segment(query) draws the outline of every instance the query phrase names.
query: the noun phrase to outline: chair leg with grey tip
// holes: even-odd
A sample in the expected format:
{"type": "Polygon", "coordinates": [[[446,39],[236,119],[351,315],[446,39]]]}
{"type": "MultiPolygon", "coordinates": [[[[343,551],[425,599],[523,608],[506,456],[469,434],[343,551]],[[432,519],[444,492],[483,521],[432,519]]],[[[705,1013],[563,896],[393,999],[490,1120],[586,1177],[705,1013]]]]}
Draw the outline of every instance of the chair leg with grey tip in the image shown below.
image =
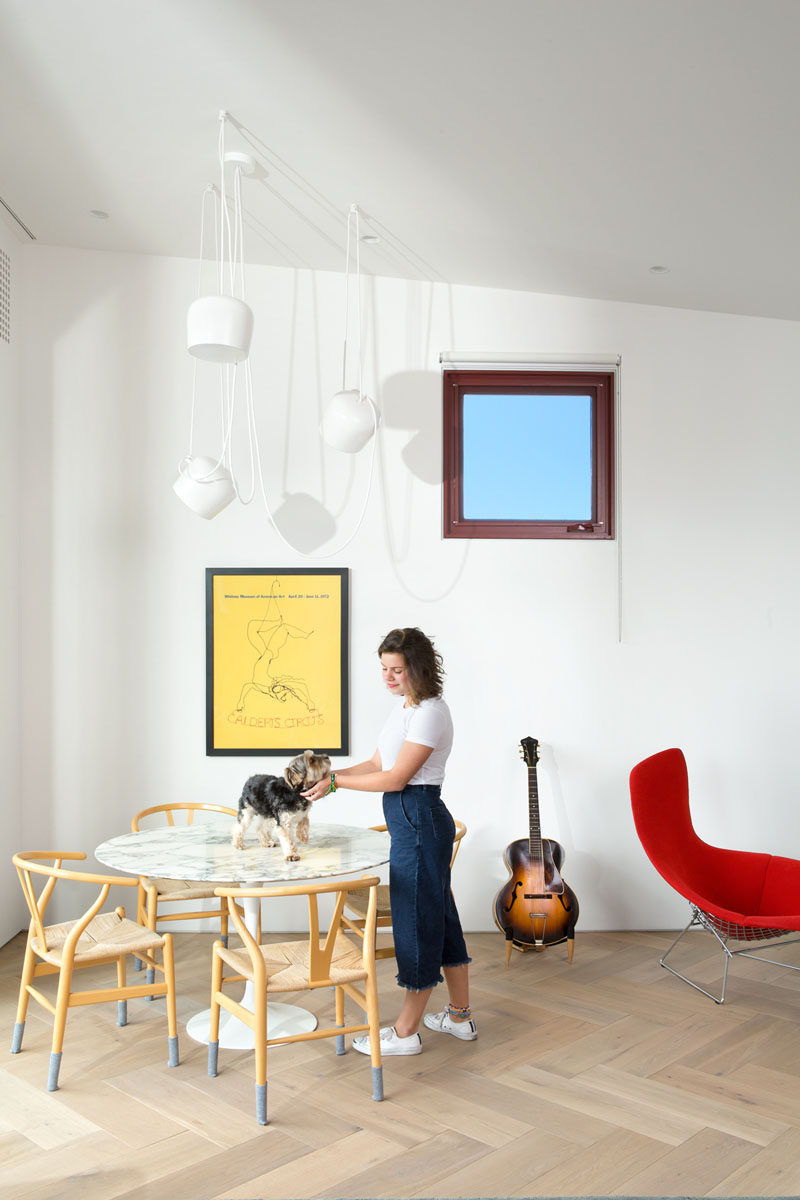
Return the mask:
{"type": "Polygon", "coordinates": [[[216,1077],[218,1072],[218,1058],[219,1040],[208,1043],[208,1075],[211,1077],[216,1077]]]}
{"type": "MultiPolygon", "coordinates": [[[[333,987],[335,1003],[335,1028],[345,1028],[344,1013],[344,993],[341,988],[333,987]]],[[[344,1037],[343,1033],[335,1035],[335,1051],[337,1055],[344,1055],[346,1051],[344,1037]]]]}
{"type": "Polygon", "coordinates": [[[255,1084],[256,1102],[256,1110],[258,1123],[264,1125],[268,1125],[267,1112],[267,1084],[255,1084]]]}
{"type": "Polygon", "coordinates": [[[20,1053],[25,1025],[25,1021],[19,1021],[15,1023],[12,1039],[12,1042],[10,1052],[13,1054],[20,1053]]]}
{"type": "Polygon", "coordinates": [[[382,1070],[382,1066],[380,1067],[372,1067],[373,1091],[372,1099],[375,1101],[384,1101],[384,1095],[383,1079],[382,1070]]]}
{"type": "Polygon", "coordinates": [[[175,1067],[179,1065],[179,1044],[177,1036],[171,1036],[168,1040],[169,1049],[168,1064],[169,1067],[175,1067]]]}
{"type": "Polygon", "coordinates": [[[61,1052],[53,1052],[50,1057],[47,1090],[52,1091],[58,1090],[58,1079],[62,1056],[61,1052]]]}

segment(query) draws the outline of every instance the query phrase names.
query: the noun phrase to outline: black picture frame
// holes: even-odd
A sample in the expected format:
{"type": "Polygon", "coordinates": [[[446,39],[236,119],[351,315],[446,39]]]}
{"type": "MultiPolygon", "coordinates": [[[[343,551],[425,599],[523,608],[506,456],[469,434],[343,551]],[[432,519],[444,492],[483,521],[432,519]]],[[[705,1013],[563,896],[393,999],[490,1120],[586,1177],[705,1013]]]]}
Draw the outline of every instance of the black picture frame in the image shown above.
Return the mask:
{"type": "Polygon", "coordinates": [[[206,568],[206,755],[292,756],[308,749],[335,755],[349,754],[349,568],[324,567],[258,568],[234,567],[206,568]]]}

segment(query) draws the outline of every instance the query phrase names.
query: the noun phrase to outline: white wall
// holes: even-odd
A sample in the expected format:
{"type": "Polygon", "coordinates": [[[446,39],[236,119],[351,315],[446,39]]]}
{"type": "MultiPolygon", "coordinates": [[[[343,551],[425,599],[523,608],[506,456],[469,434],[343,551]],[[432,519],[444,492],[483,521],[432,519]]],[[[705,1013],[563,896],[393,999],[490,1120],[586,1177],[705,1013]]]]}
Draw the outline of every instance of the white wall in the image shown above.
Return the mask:
{"type": "Polygon", "coordinates": [[[0,725],[0,770],[2,774],[3,813],[0,822],[0,859],[4,865],[0,878],[0,946],[25,925],[25,906],[16,875],[10,865],[11,856],[21,847],[21,766],[19,746],[20,720],[20,662],[18,649],[20,589],[19,557],[19,501],[18,497],[19,459],[18,427],[20,406],[18,365],[21,332],[21,311],[18,305],[19,243],[0,221],[0,249],[9,257],[11,273],[10,341],[0,337],[0,555],[3,583],[0,593],[0,678],[3,684],[4,718],[0,725]]]}
{"type": "MultiPolygon", "coordinates": [[[[689,758],[697,828],[712,841],[800,855],[800,817],[794,799],[800,573],[793,505],[800,412],[797,397],[800,327],[790,323],[549,296],[378,280],[367,289],[368,388],[384,408],[379,479],[363,529],[343,553],[306,559],[282,545],[259,506],[232,506],[209,524],[193,516],[171,493],[178,461],[186,451],[192,368],[184,347],[184,310],[194,294],[196,268],[191,262],[32,247],[24,252],[30,334],[25,344],[25,504],[22,518],[25,613],[22,628],[26,838],[88,849],[127,827],[132,811],[163,799],[193,797],[235,803],[245,777],[279,760],[204,756],[204,567],[338,565],[351,567],[352,755],[369,756],[388,701],[380,685],[374,647],[394,624],[417,624],[433,635],[444,656],[457,735],[445,797],[469,830],[456,867],[455,890],[466,929],[492,929],[492,898],[508,877],[501,855],[507,843],[527,833],[527,777],[517,751],[521,736],[534,735],[543,744],[539,776],[543,834],[563,842],[566,879],[580,898],[582,929],[678,926],[686,910],[646,862],[631,823],[627,782],[630,767],[650,752],[680,744],[689,758]],[[438,355],[441,349],[622,354],[620,520],[616,542],[441,541],[441,412],[438,355]]],[[[369,462],[366,450],[356,462],[321,449],[316,429],[324,400],[339,386],[342,282],[339,276],[252,267],[247,284],[257,323],[252,361],[270,497],[307,492],[338,518],[340,530],[324,552],[338,547],[355,524],[369,462]]],[[[315,808],[316,819],[374,823],[380,801],[340,792],[315,808]]],[[[195,450],[216,450],[210,390],[203,381],[195,450]]]]}

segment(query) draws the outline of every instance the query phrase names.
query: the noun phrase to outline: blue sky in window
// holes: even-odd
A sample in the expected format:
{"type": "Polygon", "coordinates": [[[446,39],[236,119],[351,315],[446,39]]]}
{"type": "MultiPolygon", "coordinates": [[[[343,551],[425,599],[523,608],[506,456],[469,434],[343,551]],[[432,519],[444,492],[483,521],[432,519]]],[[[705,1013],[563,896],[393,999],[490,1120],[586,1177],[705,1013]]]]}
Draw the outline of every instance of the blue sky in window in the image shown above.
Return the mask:
{"type": "Polygon", "coordinates": [[[592,424],[591,395],[463,394],[463,517],[467,520],[591,520],[591,428],[592,424]]]}

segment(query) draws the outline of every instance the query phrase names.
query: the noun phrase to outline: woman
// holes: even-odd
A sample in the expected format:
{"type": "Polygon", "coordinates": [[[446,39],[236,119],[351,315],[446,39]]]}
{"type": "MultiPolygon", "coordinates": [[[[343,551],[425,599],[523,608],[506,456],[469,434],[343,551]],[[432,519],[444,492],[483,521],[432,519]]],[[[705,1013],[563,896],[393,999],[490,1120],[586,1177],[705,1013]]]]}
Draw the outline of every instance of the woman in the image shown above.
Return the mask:
{"type": "MultiPolygon", "coordinates": [[[[449,709],[442,697],[443,660],[424,633],[416,628],[392,629],[378,648],[384,683],[399,700],[379,736],[378,747],[370,760],[336,771],[303,794],[313,800],[339,788],[383,793],[383,811],[391,839],[390,862],[390,898],[399,987],[406,989],[401,1011],[393,1026],[381,1030],[381,1054],[418,1054],[423,1049],[419,1026],[432,989],[445,978],[450,1000],[446,1010],[423,1017],[426,1027],[472,1041],[478,1036],[469,1006],[468,955],[450,886],[450,863],[455,825],[440,797],[445,765],[452,746],[453,730],[449,709]]],[[[369,1054],[368,1037],[354,1038],[354,1049],[369,1054]]]]}

